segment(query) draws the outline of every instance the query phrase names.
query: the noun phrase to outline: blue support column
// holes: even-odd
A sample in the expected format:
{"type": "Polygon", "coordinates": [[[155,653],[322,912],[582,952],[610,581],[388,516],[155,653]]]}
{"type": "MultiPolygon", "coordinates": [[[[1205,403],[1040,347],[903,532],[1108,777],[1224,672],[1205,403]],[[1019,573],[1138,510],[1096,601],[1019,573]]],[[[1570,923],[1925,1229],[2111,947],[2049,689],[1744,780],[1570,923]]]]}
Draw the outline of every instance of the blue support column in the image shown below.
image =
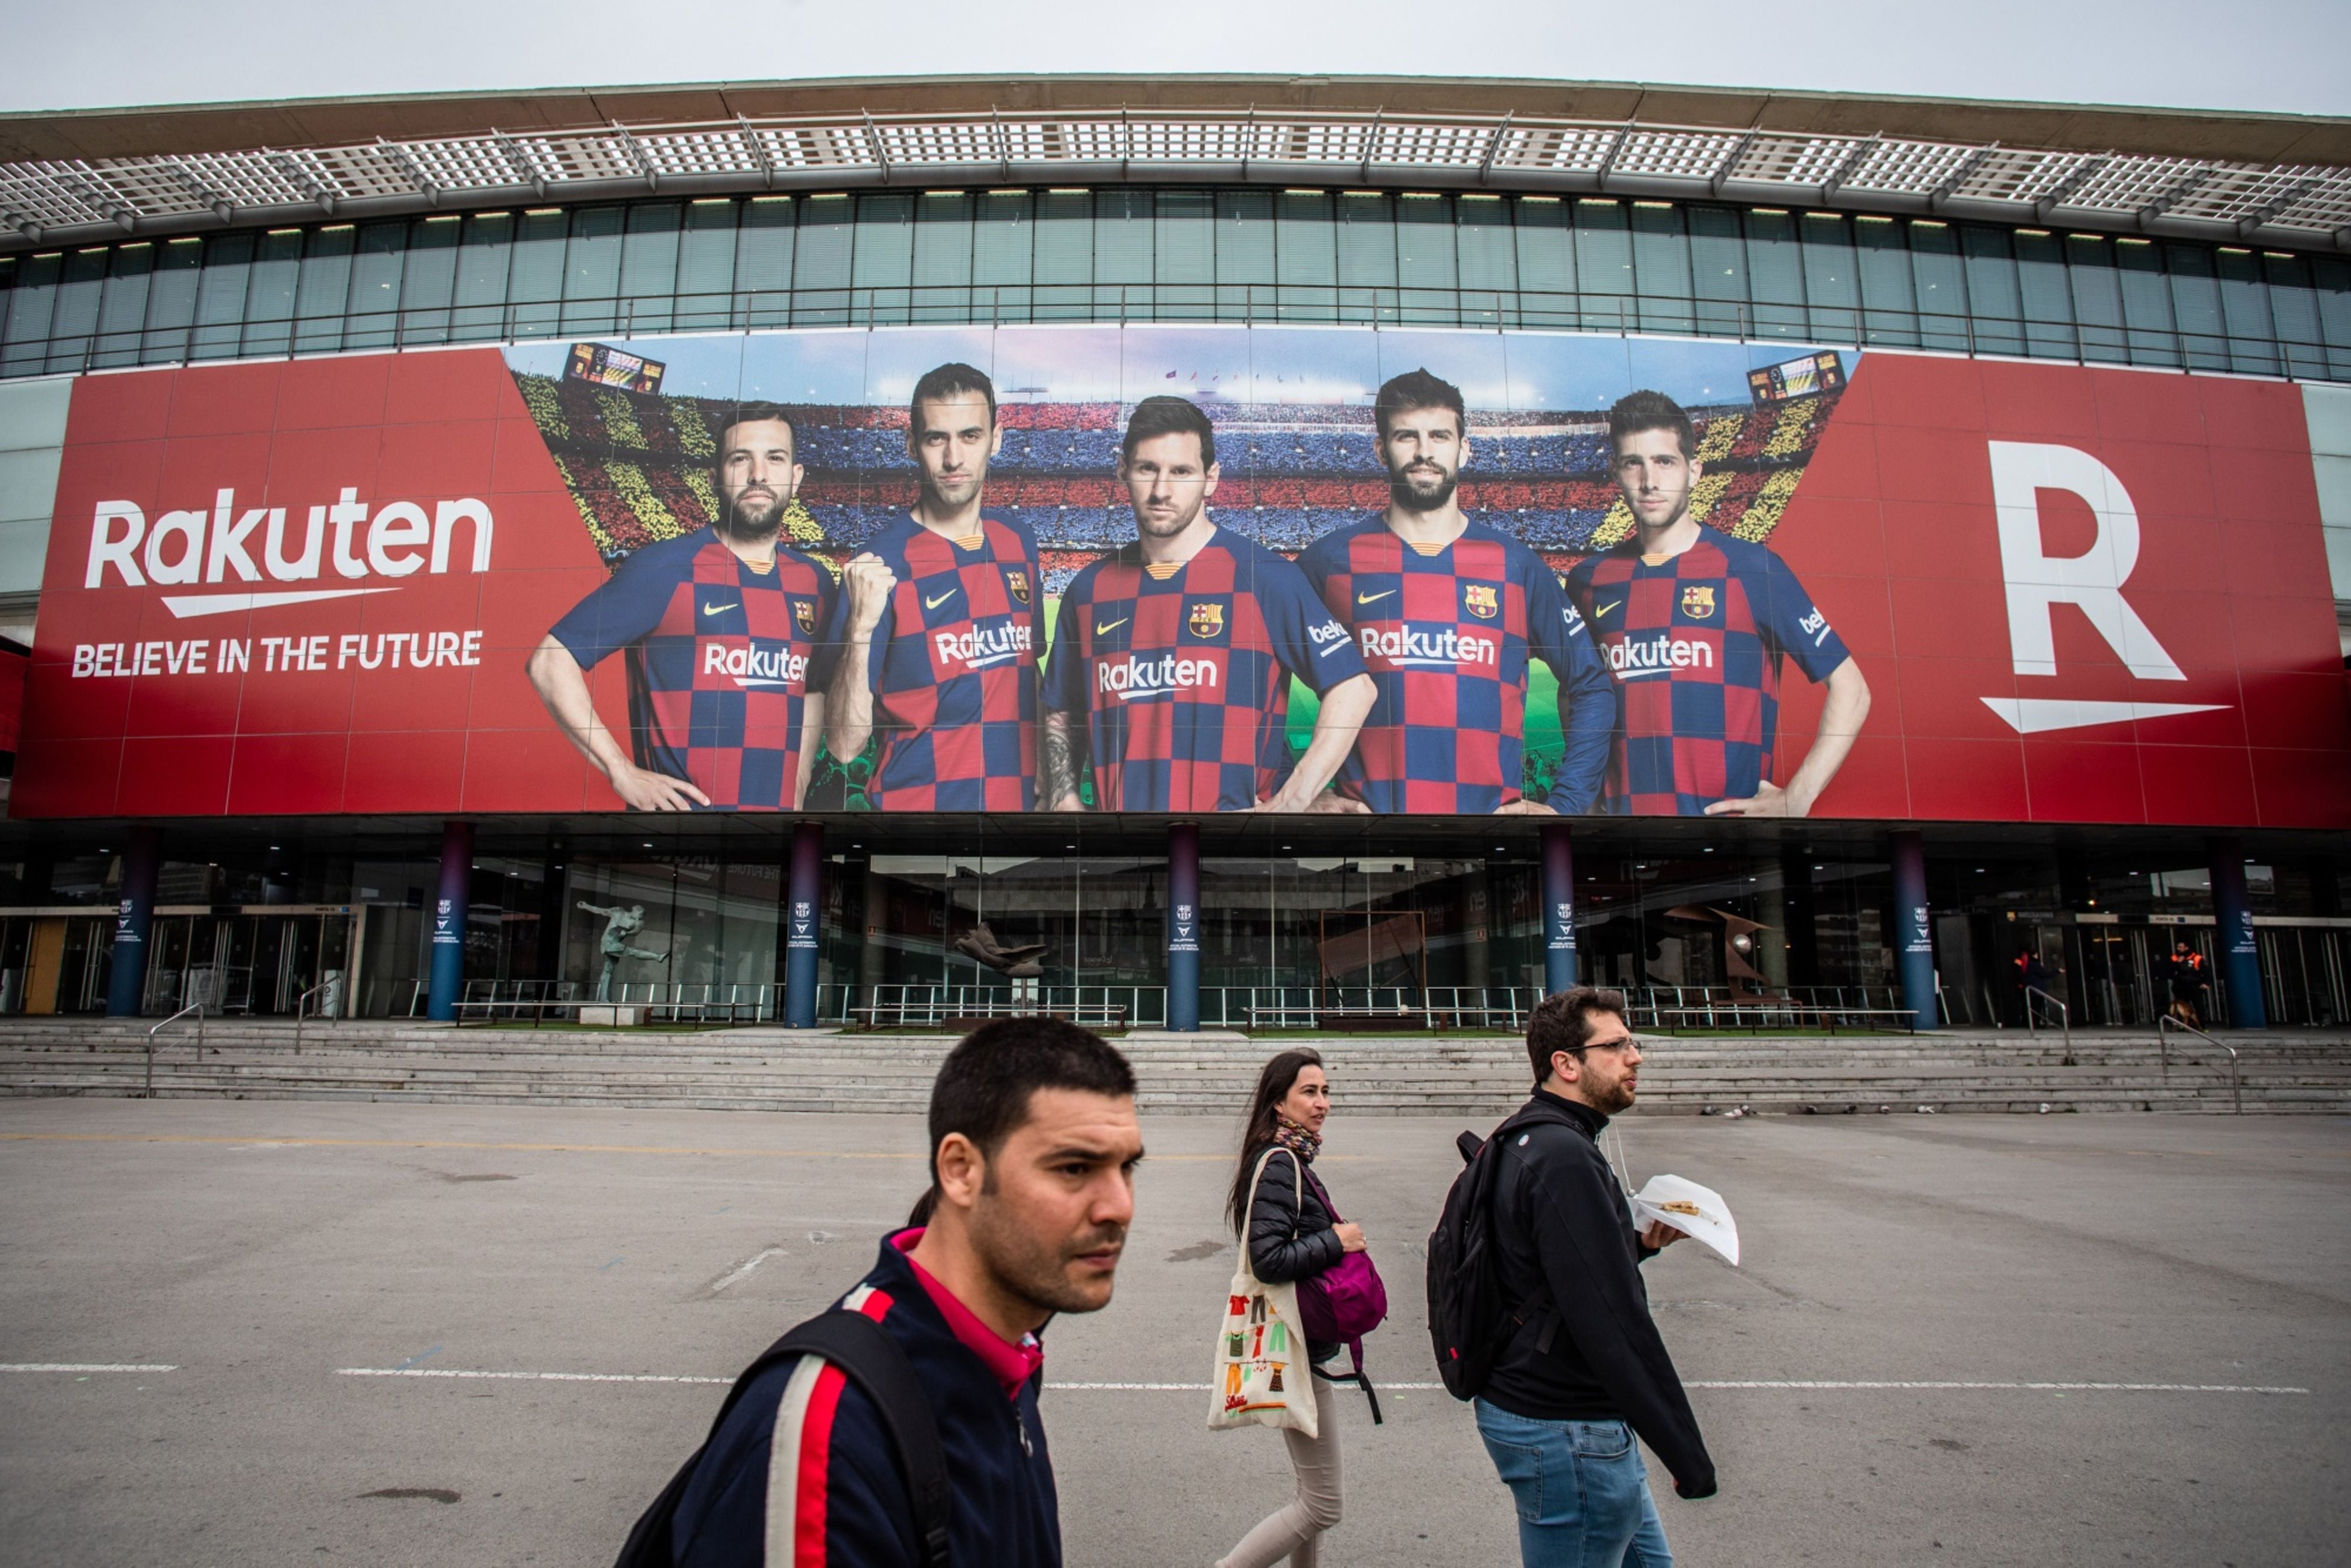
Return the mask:
{"type": "Polygon", "coordinates": [[[820,823],[803,822],[794,826],[787,896],[785,1010],[788,1026],[798,1029],[814,1028],[818,1016],[819,930],[824,831],[820,823]]]}
{"type": "Polygon", "coordinates": [[[138,1017],[142,1010],[151,943],[152,917],[161,862],[161,834],[158,829],[142,827],[131,830],[122,858],[123,874],[111,953],[107,1015],[110,1017],[138,1017]]]}
{"type": "Polygon", "coordinates": [[[1199,1030],[1199,840],[1197,825],[1179,822],[1169,829],[1167,945],[1168,1029],[1188,1032],[1199,1030]]]}
{"type": "Polygon", "coordinates": [[[2238,1029],[2261,1030],[2267,1028],[2266,1003],[2262,982],[2257,945],[2244,873],[2241,841],[2231,835],[2216,835],[2209,839],[2210,877],[2215,915],[2218,968],[2226,988],[2229,1022],[2238,1029]]]}
{"type": "Polygon", "coordinates": [[[1938,1029],[1942,1021],[1938,1002],[1930,910],[1928,906],[1922,834],[1917,830],[1898,830],[1890,835],[1896,959],[1903,1007],[1915,1014],[1917,1029],[1938,1029]]]}
{"type": "Polygon", "coordinates": [[[1579,984],[1579,962],[1574,926],[1573,870],[1571,827],[1565,822],[1545,822],[1541,828],[1541,891],[1544,913],[1546,994],[1558,994],[1579,984]]]}
{"type": "Polygon", "coordinates": [[[463,987],[465,949],[469,910],[474,837],[473,823],[454,821],[445,823],[430,946],[427,1016],[434,1021],[455,1021],[463,987]]]}

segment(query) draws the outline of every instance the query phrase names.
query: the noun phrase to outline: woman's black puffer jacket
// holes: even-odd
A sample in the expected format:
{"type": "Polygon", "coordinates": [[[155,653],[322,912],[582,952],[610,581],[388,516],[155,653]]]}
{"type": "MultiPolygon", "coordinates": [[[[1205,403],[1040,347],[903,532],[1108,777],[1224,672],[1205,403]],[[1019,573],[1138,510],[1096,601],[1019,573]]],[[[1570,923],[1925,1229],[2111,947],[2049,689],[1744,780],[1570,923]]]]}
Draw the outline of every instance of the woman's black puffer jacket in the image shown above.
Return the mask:
{"type": "MultiPolygon", "coordinates": [[[[1345,1252],[1311,1170],[1301,1171],[1291,1151],[1277,1147],[1265,1164],[1249,1214],[1249,1251],[1251,1271],[1268,1284],[1307,1281],[1337,1264],[1345,1252]],[[1303,1209],[1299,1194],[1303,1186],[1303,1209]]],[[[1342,1347],[1336,1343],[1309,1341],[1309,1360],[1316,1364],[1332,1358],[1342,1347]]],[[[1270,1145],[1251,1149],[1248,1159],[1253,1170],[1270,1145]]]]}

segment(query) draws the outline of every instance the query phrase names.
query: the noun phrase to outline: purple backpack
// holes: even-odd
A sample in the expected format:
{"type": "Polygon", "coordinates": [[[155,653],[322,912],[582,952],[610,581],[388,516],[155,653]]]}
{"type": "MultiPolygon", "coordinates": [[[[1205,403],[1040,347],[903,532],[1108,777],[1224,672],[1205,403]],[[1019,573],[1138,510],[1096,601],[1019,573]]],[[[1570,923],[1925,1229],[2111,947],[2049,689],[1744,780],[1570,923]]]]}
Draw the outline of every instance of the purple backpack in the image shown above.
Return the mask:
{"type": "MultiPolygon", "coordinates": [[[[1322,1273],[1298,1281],[1296,1292],[1301,1323],[1310,1341],[1342,1343],[1349,1347],[1353,1373],[1338,1380],[1355,1382],[1365,1392],[1375,1425],[1382,1421],[1374,1388],[1364,1369],[1362,1338],[1381,1325],[1388,1312],[1385,1285],[1367,1251],[1345,1252],[1340,1260],[1322,1273]]],[[[1303,1212],[1303,1183],[1310,1180],[1332,1225],[1343,1222],[1321,1181],[1305,1174],[1304,1162],[1292,1159],[1302,1178],[1299,1211],[1303,1212]]]]}

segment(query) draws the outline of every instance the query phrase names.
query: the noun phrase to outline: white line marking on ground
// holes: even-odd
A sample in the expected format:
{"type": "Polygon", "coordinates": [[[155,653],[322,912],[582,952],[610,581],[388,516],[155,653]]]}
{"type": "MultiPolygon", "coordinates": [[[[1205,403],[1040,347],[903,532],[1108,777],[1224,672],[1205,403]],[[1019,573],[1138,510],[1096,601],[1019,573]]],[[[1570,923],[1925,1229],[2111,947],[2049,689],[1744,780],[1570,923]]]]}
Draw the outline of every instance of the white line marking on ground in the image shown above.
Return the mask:
{"type": "Polygon", "coordinates": [[[129,1373],[162,1373],[177,1371],[180,1367],[171,1364],[0,1364],[0,1373],[60,1373],[79,1375],[129,1373]]]}
{"type": "Polygon", "coordinates": [[[373,1368],[348,1367],[335,1369],[336,1375],[347,1376],[639,1384],[643,1383],[732,1385],[734,1378],[667,1375],[634,1375],[543,1372],[506,1372],[431,1368],[373,1368]]]}
{"type": "MultiPolygon", "coordinates": [[[[1689,1380],[1685,1388],[1721,1390],[2149,1392],[2272,1396],[2310,1396],[2311,1388],[2290,1386],[2099,1382],[1740,1380],[1689,1380]]],[[[731,1385],[732,1378],[696,1375],[475,1371],[452,1368],[336,1368],[339,1376],[639,1384],[731,1385]]],[[[1047,1391],[1207,1392],[1207,1383],[1081,1381],[1049,1383],[1047,1391]]],[[[0,1365],[0,1370],[113,1371],[176,1370],[169,1367],[41,1367],[0,1365]]],[[[1377,1382],[1374,1386],[1391,1392],[1442,1390],[1443,1384],[1431,1382],[1377,1382]]]]}
{"type": "Polygon", "coordinates": [[[765,1261],[771,1258],[789,1256],[782,1247],[769,1247],[755,1254],[736,1269],[710,1286],[710,1293],[714,1295],[748,1277],[765,1261]]]}

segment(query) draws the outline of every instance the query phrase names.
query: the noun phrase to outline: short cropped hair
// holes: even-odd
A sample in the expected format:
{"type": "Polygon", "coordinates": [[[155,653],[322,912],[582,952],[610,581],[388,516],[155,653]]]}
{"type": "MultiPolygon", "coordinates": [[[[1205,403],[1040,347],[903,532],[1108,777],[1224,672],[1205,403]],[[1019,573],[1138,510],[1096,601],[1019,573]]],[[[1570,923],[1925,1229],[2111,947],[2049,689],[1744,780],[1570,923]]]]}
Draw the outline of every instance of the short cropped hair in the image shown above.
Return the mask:
{"type": "Polygon", "coordinates": [[[1627,435],[1661,429],[1673,431],[1685,461],[1694,457],[1697,443],[1692,421],[1680,405],[1672,399],[1654,390],[1636,390],[1614,403],[1608,415],[1612,456],[1621,440],[1627,435]]]}
{"type": "Polygon", "coordinates": [[[723,465],[726,456],[726,434],[734,428],[747,423],[773,422],[783,423],[791,433],[793,453],[797,459],[798,437],[797,426],[789,412],[782,406],[770,402],[752,401],[737,403],[729,409],[720,423],[717,433],[719,436],[716,462],[723,465]]]}
{"type": "Polygon", "coordinates": [[[1458,433],[1467,434],[1466,405],[1460,389],[1422,368],[1395,376],[1380,386],[1374,407],[1379,436],[1385,438],[1393,416],[1410,411],[1448,409],[1455,413],[1458,433]]]}
{"type": "Polygon", "coordinates": [[[1216,464],[1214,430],[1211,422],[1198,407],[1185,398],[1164,393],[1145,398],[1137,404],[1128,423],[1122,445],[1122,461],[1131,460],[1139,444],[1164,435],[1189,433],[1197,436],[1203,471],[1216,464]]]}
{"type": "Polygon", "coordinates": [[[1594,1015],[1606,1013],[1627,1022],[1625,997],[1620,990],[1581,986],[1545,998],[1531,1013],[1527,1036],[1527,1051],[1537,1086],[1552,1072],[1552,1057],[1561,1051],[1574,1052],[1583,1050],[1593,1035],[1594,1015]]]}
{"type": "Polygon", "coordinates": [[[1132,1097],[1136,1091],[1134,1071],[1123,1054],[1094,1032],[1063,1020],[1047,1018],[1015,1018],[994,1020],[971,1032],[949,1052],[935,1082],[928,1113],[931,1187],[916,1206],[909,1224],[925,1224],[937,1196],[936,1152],[947,1134],[960,1133],[991,1161],[1008,1137],[1028,1121],[1034,1092],[1046,1089],[1065,1089],[1117,1097],[1132,1097]]]}
{"type": "Polygon", "coordinates": [[[977,392],[986,400],[991,426],[996,423],[998,402],[992,381],[980,370],[962,362],[946,362],[928,371],[917,381],[909,400],[910,425],[916,436],[923,433],[922,404],[928,401],[944,401],[977,392]]]}

